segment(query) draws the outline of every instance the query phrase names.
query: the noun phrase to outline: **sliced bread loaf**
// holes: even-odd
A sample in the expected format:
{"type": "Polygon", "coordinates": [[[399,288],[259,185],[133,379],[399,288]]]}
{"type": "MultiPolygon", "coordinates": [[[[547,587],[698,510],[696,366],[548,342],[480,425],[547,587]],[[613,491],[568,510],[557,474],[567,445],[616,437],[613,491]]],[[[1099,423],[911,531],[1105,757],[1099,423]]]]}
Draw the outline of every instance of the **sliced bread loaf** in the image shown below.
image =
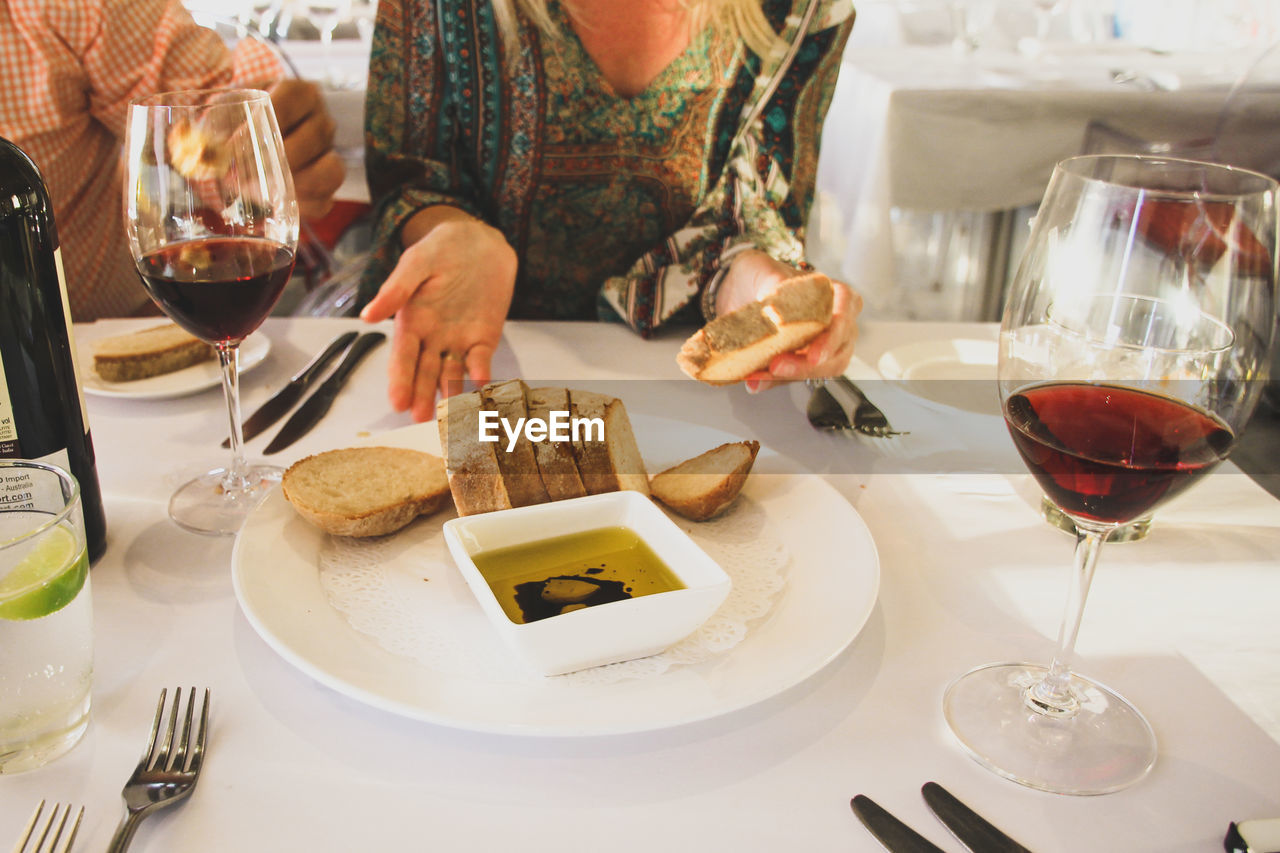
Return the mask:
{"type": "Polygon", "coordinates": [[[812,273],[785,281],[770,295],[714,319],[684,342],[676,360],[687,375],[709,384],[728,384],[740,381],[752,373],[766,368],[774,356],[801,348],[818,336],[831,322],[834,294],[831,280],[820,273],[812,273]]]}
{"type": "MultiPolygon", "coordinates": [[[[533,450],[544,487],[550,500],[560,500],[585,496],[587,492],[578,470],[571,443],[558,441],[533,442],[533,450]]],[[[552,412],[570,412],[568,389],[561,387],[539,387],[526,390],[526,403],[528,416],[550,423],[552,412]]]]}
{"type": "Polygon", "coordinates": [[[306,457],[287,468],[281,483],[282,493],[303,518],[331,534],[355,537],[384,535],[402,528],[418,516],[436,511],[445,501],[449,488],[443,459],[421,451],[392,447],[360,447],[334,450],[306,457]]]}
{"type": "Polygon", "coordinates": [[[587,492],[593,494],[624,490],[633,490],[649,495],[648,476],[625,407],[621,400],[601,393],[569,389],[569,397],[571,417],[598,420],[603,424],[603,439],[594,431],[582,430],[573,443],[573,449],[579,472],[587,492]]]}
{"type": "Polygon", "coordinates": [[[444,454],[449,488],[459,515],[470,515],[512,507],[501,471],[498,466],[493,443],[479,441],[479,414],[483,407],[483,400],[479,391],[471,391],[443,399],[437,410],[439,435],[444,454]]]}
{"type": "MultiPolygon", "coordinates": [[[[513,445],[501,427],[498,431],[500,439],[494,446],[494,452],[510,505],[516,507],[545,503],[551,499],[544,485],[535,456],[534,445],[522,432],[513,445]]],[[[480,390],[485,410],[494,411],[513,429],[528,417],[525,394],[527,389],[522,380],[509,380],[490,384],[480,390]]]]}
{"type": "Polygon", "coordinates": [[[723,512],[736,498],[744,486],[759,449],[759,443],[755,441],[742,441],[722,445],[655,475],[650,482],[652,496],[679,514],[692,520],[707,520],[723,512]]]}
{"type": "Polygon", "coordinates": [[[101,339],[94,344],[94,369],[102,379],[109,382],[126,382],[171,372],[214,358],[214,348],[173,323],[166,323],[135,332],[101,339]]]}

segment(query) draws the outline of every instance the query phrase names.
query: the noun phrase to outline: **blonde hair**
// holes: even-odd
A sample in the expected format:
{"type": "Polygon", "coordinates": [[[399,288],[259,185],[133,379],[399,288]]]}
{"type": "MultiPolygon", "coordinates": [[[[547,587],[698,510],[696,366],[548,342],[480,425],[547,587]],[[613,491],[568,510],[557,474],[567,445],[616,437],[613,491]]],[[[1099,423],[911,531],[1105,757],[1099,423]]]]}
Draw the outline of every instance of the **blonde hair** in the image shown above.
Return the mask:
{"type": "MultiPolygon", "coordinates": [[[[760,0],[680,0],[691,12],[696,29],[707,23],[722,27],[745,43],[747,47],[760,56],[766,56],[780,47],[780,39],[763,13],[760,0]]],[[[555,37],[562,35],[559,28],[548,13],[547,0],[491,0],[495,16],[504,44],[516,44],[520,17],[521,13],[543,33],[555,37]]]]}

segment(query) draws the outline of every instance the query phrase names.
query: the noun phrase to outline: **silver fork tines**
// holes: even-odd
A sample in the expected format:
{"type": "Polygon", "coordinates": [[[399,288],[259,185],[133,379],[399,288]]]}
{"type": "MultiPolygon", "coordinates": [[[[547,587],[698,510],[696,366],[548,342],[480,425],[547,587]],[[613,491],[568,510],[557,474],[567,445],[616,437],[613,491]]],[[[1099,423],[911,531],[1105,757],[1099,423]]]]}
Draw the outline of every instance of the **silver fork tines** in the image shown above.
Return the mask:
{"type": "Polygon", "coordinates": [[[859,388],[844,376],[837,376],[833,382],[852,405],[847,405],[838,398],[832,388],[832,382],[827,380],[808,380],[807,384],[812,390],[807,409],[807,416],[813,426],[820,429],[850,429],[862,435],[877,438],[888,438],[908,433],[893,430],[883,412],[866,397],[859,388]]]}
{"type": "Polygon", "coordinates": [[[40,818],[47,802],[41,800],[14,848],[12,853],[68,853],[71,849],[84,813],[84,808],[80,807],[69,827],[67,823],[73,807],[69,804],[63,805],[55,803],[45,822],[40,825],[40,818]],[[29,849],[27,845],[33,841],[35,845],[29,849]]]}
{"type": "Polygon", "coordinates": [[[146,750],[122,791],[126,811],[108,848],[108,853],[123,853],[128,847],[139,823],[157,809],[176,803],[188,796],[194,789],[203,763],[210,705],[210,691],[205,689],[198,721],[195,714],[196,692],[194,686],[190,691],[179,731],[179,709],[182,704],[182,688],[177,688],[166,719],[167,689],[162,689],[146,750]]]}

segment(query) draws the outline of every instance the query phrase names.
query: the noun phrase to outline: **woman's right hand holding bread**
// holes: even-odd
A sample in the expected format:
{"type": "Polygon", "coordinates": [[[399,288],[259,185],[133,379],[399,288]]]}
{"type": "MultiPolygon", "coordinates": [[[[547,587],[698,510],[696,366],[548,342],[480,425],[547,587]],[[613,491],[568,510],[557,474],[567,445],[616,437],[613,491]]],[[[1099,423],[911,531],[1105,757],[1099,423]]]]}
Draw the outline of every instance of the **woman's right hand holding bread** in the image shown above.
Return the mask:
{"type": "Polygon", "coordinates": [[[500,340],[503,325],[512,297],[517,266],[516,254],[498,230],[454,207],[436,206],[423,209],[406,222],[402,230],[403,252],[396,266],[359,316],[369,323],[396,316],[388,370],[388,397],[395,411],[410,410],[417,422],[434,418],[437,389],[444,396],[461,390],[463,378],[470,377],[477,386],[489,382],[491,360],[500,340]]]}

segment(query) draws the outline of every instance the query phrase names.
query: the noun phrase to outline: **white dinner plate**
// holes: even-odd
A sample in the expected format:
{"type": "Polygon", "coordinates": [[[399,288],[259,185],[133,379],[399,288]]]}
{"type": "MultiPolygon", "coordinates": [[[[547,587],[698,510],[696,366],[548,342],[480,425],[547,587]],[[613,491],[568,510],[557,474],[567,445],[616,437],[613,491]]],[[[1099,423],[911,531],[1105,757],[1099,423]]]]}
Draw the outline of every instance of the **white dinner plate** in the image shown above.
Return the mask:
{"type": "MultiPolygon", "coordinates": [[[[85,393],[96,396],[143,400],[175,398],[196,393],[221,384],[221,371],[217,359],[208,360],[173,372],[126,382],[112,382],[103,379],[94,368],[91,346],[85,348],[81,374],[85,393]]],[[[270,339],[260,331],[248,336],[241,344],[239,354],[240,374],[244,375],[265,360],[271,349],[270,339]]]]}
{"type": "Polygon", "coordinates": [[[881,375],[914,396],[934,405],[989,415],[999,415],[998,393],[996,384],[997,344],[994,340],[968,339],[950,339],[906,344],[884,352],[876,366],[881,375]]]}
{"type": "MultiPolygon", "coordinates": [[[[330,605],[320,581],[319,555],[327,535],[299,517],[277,489],[257,508],[237,537],[232,559],[233,585],[243,612],[259,635],[291,664],[330,688],[374,707],[419,720],[467,730],[518,735],[555,736],[611,735],[667,728],[728,713],[772,697],[815,674],[839,654],[858,636],[874,605],[880,582],[876,548],[866,524],[844,497],[815,475],[797,473],[793,462],[762,448],[744,493],[764,514],[770,532],[788,548],[792,557],[785,585],[766,616],[751,624],[745,638],[730,651],[697,664],[674,667],[661,674],[603,684],[566,683],[553,678],[515,683],[453,672],[446,673],[388,651],[354,628],[330,605]]],[[[633,422],[646,463],[654,470],[697,453],[734,438],[722,432],[659,418],[634,417],[633,422]]],[[[437,426],[428,422],[374,437],[373,443],[402,445],[439,453],[437,426]]],[[[438,587],[458,590],[452,606],[480,608],[463,584],[441,583],[438,587]]],[[[451,511],[417,521],[416,525],[438,525],[454,515],[451,511]]],[[[457,573],[452,563],[425,567],[424,572],[457,573]]],[[[414,559],[412,543],[401,556],[414,559]]],[[[395,536],[413,536],[412,526],[395,536]]]]}

